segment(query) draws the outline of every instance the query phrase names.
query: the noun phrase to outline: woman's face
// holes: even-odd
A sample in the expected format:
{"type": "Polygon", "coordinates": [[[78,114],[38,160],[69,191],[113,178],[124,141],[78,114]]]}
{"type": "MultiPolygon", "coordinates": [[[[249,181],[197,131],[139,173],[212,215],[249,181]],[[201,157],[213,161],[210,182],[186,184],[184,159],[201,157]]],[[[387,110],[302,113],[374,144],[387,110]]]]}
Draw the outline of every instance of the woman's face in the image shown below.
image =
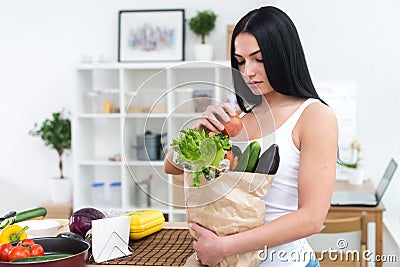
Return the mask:
{"type": "Polygon", "coordinates": [[[234,54],[237,61],[239,70],[242,74],[245,81],[252,92],[256,95],[264,95],[274,91],[274,90],[270,84],[265,70],[263,60],[259,46],[257,41],[253,35],[249,33],[246,32],[238,34],[234,42],[235,46],[235,52],[234,54]]]}

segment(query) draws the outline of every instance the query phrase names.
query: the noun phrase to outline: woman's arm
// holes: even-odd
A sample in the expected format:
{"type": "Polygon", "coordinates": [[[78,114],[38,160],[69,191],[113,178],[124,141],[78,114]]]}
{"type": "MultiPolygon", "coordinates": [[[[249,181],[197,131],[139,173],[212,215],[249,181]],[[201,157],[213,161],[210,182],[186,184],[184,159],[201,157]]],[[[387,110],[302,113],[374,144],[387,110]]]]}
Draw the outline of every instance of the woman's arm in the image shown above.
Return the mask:
{"type": "Polygon", "coordinates": [[[167,154],[164,160],[164,172],[168,174],[177,175],[182,174],[183,172],[183,168],[182,166],[175,163],[174,163],[173,159],[174,151],[173,149],[170,149],[167,154]]]}
{"type": "Polygon", "coordinates": [[[330,108],[322,104],[313,104],[306,108],[293,132],[294,141],[298,144],[301,151],[298,184],[298,210],[294,212],[281,217],[269,223],[253,229],[230,236],[218,237],[211,232],[197,225],[192,224],[192,228],[199,233],[200,237],[193,247],[202,263],[213,267],[224,257],[236,254],[263,249],[267,246],[273,247],[305,237],[320,231],[322,225],[330,205],[330,200],[335,180],[338,134],[336,117],[330,108]]]}

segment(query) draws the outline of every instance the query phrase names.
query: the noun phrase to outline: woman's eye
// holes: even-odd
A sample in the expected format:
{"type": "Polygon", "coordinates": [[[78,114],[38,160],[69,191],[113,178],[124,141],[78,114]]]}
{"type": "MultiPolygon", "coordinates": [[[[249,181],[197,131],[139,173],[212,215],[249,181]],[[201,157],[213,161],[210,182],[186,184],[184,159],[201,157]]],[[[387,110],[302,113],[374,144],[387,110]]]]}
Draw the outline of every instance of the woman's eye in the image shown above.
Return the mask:
{"type": "Polygon", "coordinates": [[[257,62],[262,63],[263,63],[263,60],[261,59],[256,59],[257,62]]]}
{"type": "Polygon", "coordinates": [[[244,65],[245,63],[245,61],[238,61],[238,65],[244,65]]]}

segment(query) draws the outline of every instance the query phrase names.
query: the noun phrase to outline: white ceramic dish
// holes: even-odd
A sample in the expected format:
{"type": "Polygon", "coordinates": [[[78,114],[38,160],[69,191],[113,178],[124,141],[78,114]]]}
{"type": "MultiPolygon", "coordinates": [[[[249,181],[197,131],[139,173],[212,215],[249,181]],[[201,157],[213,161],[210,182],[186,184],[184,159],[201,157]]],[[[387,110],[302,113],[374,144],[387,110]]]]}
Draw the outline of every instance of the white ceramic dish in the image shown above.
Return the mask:
{"type": "Polygon", "coordinates": [[[28,226],[28,230],[26,232],[28,236],[28,238],[49,237],[56,236],[58,228],[60,225],[59,221],[53,220],[29,220],[18,223],[16,223],[22,227],[28,226]]]}

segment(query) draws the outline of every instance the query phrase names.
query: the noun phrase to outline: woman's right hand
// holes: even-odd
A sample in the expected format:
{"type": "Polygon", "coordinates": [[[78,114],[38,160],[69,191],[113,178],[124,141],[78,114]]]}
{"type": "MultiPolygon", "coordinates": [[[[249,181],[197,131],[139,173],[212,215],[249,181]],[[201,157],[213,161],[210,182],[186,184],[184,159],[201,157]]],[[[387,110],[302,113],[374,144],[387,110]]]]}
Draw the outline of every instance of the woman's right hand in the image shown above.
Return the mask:
{"type": "Polygon", "coordinates": [[[193,129],[205,129],[206,131],[213,132],[217,134],[222,132],[224,129],[224,125],[220,121],[229,122],[231,116],[235,116],[236,114],[235,110],[228,104],[224,104],[222,105],[212,106],[208,106],[206,110],[202,113],[201,117],[198,122],[194,125],[193,129]]]}

